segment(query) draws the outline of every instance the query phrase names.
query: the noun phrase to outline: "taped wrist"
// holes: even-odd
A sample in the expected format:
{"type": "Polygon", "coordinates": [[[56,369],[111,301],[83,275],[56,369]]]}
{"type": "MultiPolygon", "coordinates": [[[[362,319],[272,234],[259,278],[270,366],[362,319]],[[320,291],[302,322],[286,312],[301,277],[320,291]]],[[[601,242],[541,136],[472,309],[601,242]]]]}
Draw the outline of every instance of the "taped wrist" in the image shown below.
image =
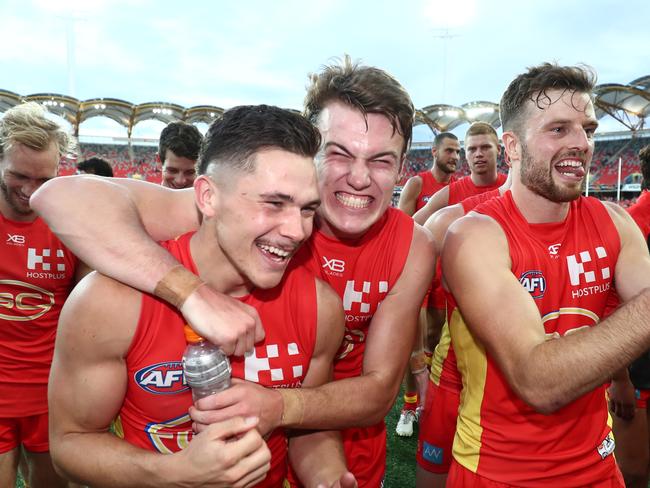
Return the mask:
{"type": "Polygon", "coordinates": [[[201,279],[182,265],[179,264],[171,268],[157,284],[154,290],[154,295],[164,300],[178,309],[180,309],[188,297],[198,288],[205,283],[201,279]]]}

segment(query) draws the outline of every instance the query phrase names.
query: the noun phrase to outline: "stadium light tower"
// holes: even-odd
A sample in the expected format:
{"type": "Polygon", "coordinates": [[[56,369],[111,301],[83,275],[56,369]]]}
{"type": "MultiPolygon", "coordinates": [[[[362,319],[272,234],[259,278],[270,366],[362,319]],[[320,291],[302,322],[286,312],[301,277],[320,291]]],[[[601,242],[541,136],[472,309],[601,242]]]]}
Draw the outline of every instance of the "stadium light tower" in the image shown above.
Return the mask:
{"type": "Polygon", "coordinates": [[[443,60],[442,67],[443,65],[442,87],[441,100],[445,103],[449,103],[446,99],[446,87],[447,83],[448,63],[447,61],[448,57],[448,42],[452,39],[459,36],[459,34],[451,34],[449,27],[441,29],[436,29],[433,31],[438,33],[433,35],[434,38],[442,40],[443,56],[443,60]]]}

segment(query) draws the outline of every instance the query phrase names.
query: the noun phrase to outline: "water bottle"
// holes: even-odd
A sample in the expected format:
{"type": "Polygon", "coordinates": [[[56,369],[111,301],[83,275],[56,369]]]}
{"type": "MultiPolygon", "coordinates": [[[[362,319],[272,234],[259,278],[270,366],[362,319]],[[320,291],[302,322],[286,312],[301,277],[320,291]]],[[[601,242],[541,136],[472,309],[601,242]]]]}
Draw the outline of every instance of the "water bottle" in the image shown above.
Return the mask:
{"type": "Polygon", "coordinates": [[[184,352],[182,360],[185,379],[192,392],[194,403],[200,399],[228,388],[231,382],[231,367],[228,359],[221,349],[204,339],[193,331],[187,324],[184,329],[186,339],[188,344],[184,352]]]}

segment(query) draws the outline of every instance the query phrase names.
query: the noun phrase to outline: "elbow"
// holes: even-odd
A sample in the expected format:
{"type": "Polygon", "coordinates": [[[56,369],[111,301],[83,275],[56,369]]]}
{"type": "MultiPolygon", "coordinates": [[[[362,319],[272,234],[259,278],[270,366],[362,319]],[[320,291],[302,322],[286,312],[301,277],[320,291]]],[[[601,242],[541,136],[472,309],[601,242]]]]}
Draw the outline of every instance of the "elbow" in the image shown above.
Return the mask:
{"type": "Polygon", "coordinates": [[[554,413],[561,408],[567,403],[551,388],[546,385],[541,385],[531,385],[515,388],[514,389],[520,399],[532,408],[538,413],[545,415],[549,415],[554,413]]]}

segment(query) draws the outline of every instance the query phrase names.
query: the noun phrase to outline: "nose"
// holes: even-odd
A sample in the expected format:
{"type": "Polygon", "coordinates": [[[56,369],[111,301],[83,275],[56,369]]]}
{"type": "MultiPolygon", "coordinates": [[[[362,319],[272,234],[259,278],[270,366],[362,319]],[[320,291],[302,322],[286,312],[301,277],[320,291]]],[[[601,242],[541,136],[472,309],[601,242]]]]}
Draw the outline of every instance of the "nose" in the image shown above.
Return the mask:
{"type": "Polygon", "coordinates": [[[570,149],[586,152],[589,148],[592,140],[588,136],[584,128],[580,127],[570,132],[571,134],[569,144],[570,149]]]}
{"type": "Polygon", "coordinates": [[[348,182],[353,188],[359,190],[368,187],[370,184],[370,171],[366,162],[361,160],[357,160],[352,162],[350,166],[350,170],[348,176],[348,182]]]}
{"type": "Polygon", "coordinates": [[[308,236],[311,223],[311,218],[307,219],[302,214],[301,209],[297,208],[295,209],[291,209],[287,211],[283,220],[280,230],[282,236],[289,239],[294,242],[299,243],[305,240],[308,236]]]}

